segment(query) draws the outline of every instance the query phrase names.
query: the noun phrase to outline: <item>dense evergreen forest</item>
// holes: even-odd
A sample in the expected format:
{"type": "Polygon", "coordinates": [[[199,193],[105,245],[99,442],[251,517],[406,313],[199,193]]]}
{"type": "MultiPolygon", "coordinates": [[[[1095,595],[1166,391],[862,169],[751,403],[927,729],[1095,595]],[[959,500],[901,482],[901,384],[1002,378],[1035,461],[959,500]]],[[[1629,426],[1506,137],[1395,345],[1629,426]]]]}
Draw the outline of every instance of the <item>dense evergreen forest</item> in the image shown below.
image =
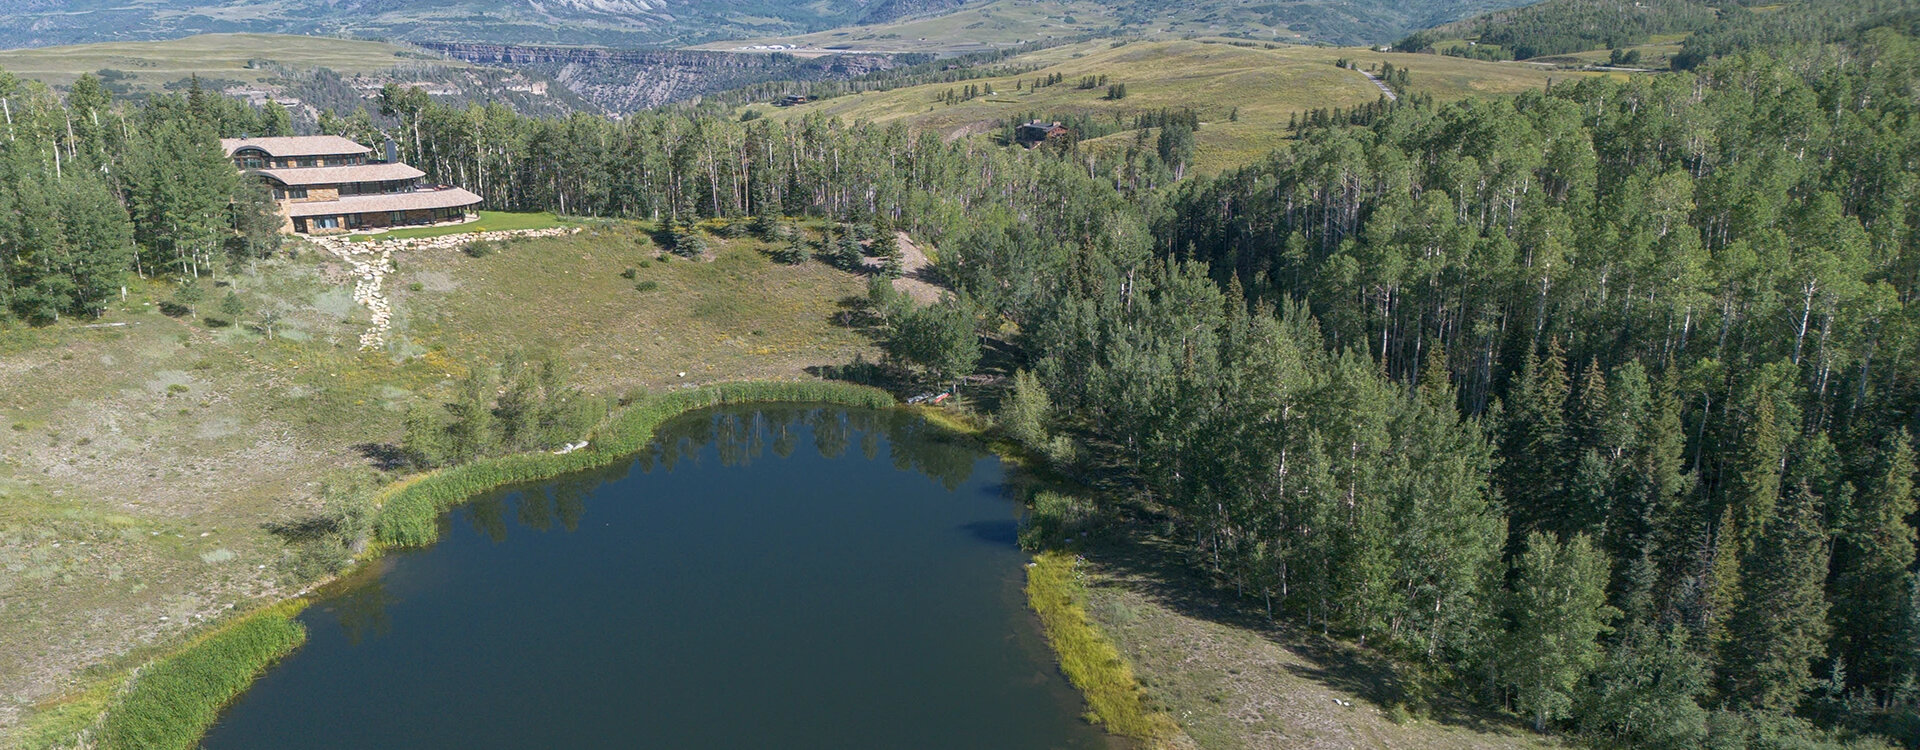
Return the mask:
{"type": "Polygon", "coordinates": [[[1716,10],[1700,0],[1550,0],[1412,34],[1394,45],[1402,51],[1419,52],[1431,49],[1448,39],[1474,38],[1483,46],[1502,51],[1498,59],[1525,59],[1597,49],[1611,49],[1646,43],[1655,34],[1686,34],[1715,22],[1716,10]]]}
{"type": "MultiPolygon", "coordinates": [[[[1513,710],[1535,725],[1629,747],[1809,747],[1876,733],[1911,745],[1920,735],[1920,587],[1915,580],[1914,430],[1920,405],[1920,103],[1920,42],[1898,21],[1819,45],[1780,47],[1708,61],[1691,72],[1566,84],[1512,98],[1388,107],[1357,127],[1340,120],[1303,124],[1296,144],[1245,170],[1183,180],[1179,139],[1146,139],[1104,158],[1056,147],[1027,151],[814,119],[788,124],[677,114],[529,119],[498,106],[451,109],[396,88],[381,97],[407,161],[482,194],[490,207],[657,219],[807,215],[905,228],[940,248],[940,271],[960,293],[923,316],[895,316],[894,335],[931,343],[910,357],[946,378],[978,362],[979,333],[1008,345],[1021,369],[1006,415],[1009,431],[1070,472],[1117,472],[1172,520],[1190,560],[1260,610],[1363,641],[1411,666],[1428,699],[1443,691],[1513,710]]],[[[197,92],[116,108],[85,81],[65,98],[9,82],[0,197],[0,300],[17,320],[40,322],[97,309],[126,273],[194,276],[272,248],[258,227],[257,195],[219,158],[217,135],[269,131],[271,116],[197,92]]],[[[373,120],[331,118],[326,127],[371,141],[373,120]]]]}
{"type": "Polygon", "coordinates": [[[1417,32],[1394,44],[1397,50],[1411,52],[1428,51],[1498,60],[1526,59],[1600,49],[1616,49],[1649,43],[1656,34],[1684,36],[1683,50],[1671,60],[1673,69],[1689,69],[1706,61],[1738,52],[1799,43],[1840,41],[1869,26],[1899,23],[1920,5],[1911,0],[1800,0],[1783,4],[1767,0],[1550,0],[1417,32]],[[1464,48],[1447,40],[1474,38],[1479,46],[1464,48]]]}

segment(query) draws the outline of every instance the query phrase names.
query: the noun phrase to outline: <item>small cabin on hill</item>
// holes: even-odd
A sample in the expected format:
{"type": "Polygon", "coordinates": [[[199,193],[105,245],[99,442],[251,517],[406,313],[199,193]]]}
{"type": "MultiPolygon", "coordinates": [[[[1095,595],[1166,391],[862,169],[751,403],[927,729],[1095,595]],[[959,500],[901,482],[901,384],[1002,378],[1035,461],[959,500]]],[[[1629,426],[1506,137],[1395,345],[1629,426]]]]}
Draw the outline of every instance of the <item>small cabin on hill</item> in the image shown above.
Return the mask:
{"type": "Polygon", "coordinates": [[[1018,125],[1014,134],[1015,142],[1029,149],[1033,148],[1052,139],[1066,136],[1070,132],[1059,122],[1048,123],[1038,120],[1018,125]]]}
{"type": "Polygon", "coordinates": [[[805,95],[791,94],[783,97],[776,102],[777,106],[784,107],[788,107],[800,105],[811,102],[812,98],[805,95]]]}
{"type": "Polygon", "coordinates": [[[398,161],[390,144],[384,159],[372,159],[373,149],[348,139],[335,136],[222,139],[222,147],[237,169],[266,180],[285,220],[282,231],[304,234],[336,234],[356,230],[465,221],[473,217],[481,197],[459,187],[422,183],[425,172],[398,161]]]}

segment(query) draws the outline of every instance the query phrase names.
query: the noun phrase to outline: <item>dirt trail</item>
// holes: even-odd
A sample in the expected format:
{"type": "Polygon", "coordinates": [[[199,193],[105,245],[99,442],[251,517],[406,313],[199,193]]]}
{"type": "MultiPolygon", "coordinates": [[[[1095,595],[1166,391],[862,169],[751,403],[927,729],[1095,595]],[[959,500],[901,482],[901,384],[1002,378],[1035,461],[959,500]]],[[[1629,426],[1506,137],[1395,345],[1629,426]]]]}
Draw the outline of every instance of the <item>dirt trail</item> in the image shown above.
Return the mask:
{"type": "MultiPolygon", "coordinates": [[[[902,256],[902,276],[891,282],[894,288],[919,304],[926,305],[938,302],[946,293],[944,289],[935,283],[931,260],[924,250],[904,232],[899,232],[896,237],[902,256]]],[[[877,269],[881,261],[877,259],[869,259],[868,264],[877,269]]]]}

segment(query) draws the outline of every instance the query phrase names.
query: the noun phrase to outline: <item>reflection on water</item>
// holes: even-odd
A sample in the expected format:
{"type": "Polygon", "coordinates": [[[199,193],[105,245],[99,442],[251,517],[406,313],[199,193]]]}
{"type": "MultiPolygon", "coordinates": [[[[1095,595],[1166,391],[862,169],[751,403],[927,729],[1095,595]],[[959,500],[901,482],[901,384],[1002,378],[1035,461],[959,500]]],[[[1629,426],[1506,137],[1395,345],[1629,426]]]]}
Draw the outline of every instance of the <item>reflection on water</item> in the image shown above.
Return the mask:
{"type": "Polygon", "coordinates": [[[1018,509],[1000,492],[1001,467],[969,443],[908,414],[829,408],[727,408],[669,422],[650,450],[616,466],[487,494],[447,515],[440,545],[398,553],[334,588],[302,617],[312,631],[308,645],[272,671],[225,713],[204,747],[818,747],[1015,748],[1104,747],[1107,740],[1077,718],[1081,702],[1058,675],[1020,595],[1023,557],[1013,545],[1018,509]]]}

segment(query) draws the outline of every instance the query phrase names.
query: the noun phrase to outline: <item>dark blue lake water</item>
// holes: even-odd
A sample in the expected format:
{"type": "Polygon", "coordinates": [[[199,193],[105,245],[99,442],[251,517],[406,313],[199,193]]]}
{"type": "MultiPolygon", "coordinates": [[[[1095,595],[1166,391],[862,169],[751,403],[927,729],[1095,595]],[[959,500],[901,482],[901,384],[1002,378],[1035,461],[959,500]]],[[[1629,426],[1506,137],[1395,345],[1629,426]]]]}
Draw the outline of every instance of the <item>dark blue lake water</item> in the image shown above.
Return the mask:
{"type": "Polygon", "coordinates": [[[1080,720],[1081,701],[1057,672],[1022,595],[1024,557],[1014,545],[1019,510],[1005,491],[999,461],[907,414],[833,408],[763,407],[701,412],[666,425],[656,450],[614,469],[485,496],[449,514],[439,544],[387,556],[376,570],[331,591],[303,614],[310,641],[229,707],[203,743],[206,748],[1087,748],[1109,746],[1104,735],[1080,720]]]}

